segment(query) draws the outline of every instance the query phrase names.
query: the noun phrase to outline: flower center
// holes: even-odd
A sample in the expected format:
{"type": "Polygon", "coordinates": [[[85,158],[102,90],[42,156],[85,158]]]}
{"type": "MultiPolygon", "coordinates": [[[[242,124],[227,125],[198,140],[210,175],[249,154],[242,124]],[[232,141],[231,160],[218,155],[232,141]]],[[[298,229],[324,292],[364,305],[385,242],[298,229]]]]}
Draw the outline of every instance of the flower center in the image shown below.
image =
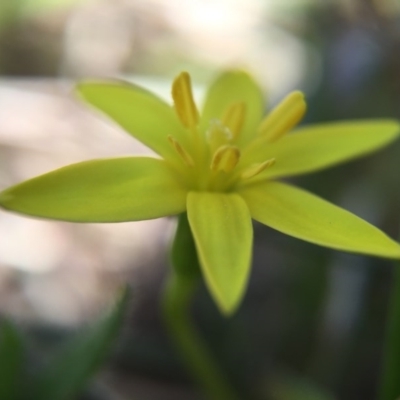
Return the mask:
{"type": "Polygon", "coordinates": [[[235,102],[228,106],[221,118],[209,121],[207,129],[203,133],[199,128],[200,117],[193,98],[189,73],[183,72],[174,80],[172,88],[172,95],[174,102],[174,108],[179,119],[188,132],[189,140],[184,145],[171,135],[168,136],[168,140],[178,156],[180,164],[179,170],[189,188],[193,190],[218,191],[230,191],[234,189],[239,181],[251,179],[275,163],[275,158],[263,162],[238,167],[242,151],[236,143],[245,121],[246,109],[244,102],[235,102]]]}

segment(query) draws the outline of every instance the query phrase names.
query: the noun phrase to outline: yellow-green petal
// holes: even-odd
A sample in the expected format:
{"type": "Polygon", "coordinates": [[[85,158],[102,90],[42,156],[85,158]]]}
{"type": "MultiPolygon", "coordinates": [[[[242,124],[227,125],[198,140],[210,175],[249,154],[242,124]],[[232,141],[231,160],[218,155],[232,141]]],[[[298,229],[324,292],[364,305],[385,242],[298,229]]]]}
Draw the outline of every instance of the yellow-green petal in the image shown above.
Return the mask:
{"type": "Polygon", "coordinates": [[[163,160],[143,157],[130,157],[128,158],[105,159],[82,162],[68,166],[23,182],[0,193],[0,206],[11,211],[39,217],[78,222],[118,222],[151,219],[180,213],[186,210],[186,192],[179,184],[174,174],[163,160]]]}
{"type": "Polygon", "coordinates": [[[241,197],[235,194],[214,193],[206,192],[190,192],[187,201],[187,208],[188,218],[195,242],[206,283],[214,299],[222,312],[226,314],[231,314],[236,310],[243,296],[247,284],[251,262],[252,242],[252,227],[250,213],[245,203],[241,197]]]}
{"type": "Polygon", "coordinates": [[[301,189],[285,184],[271,181],[263,183],[251,185],[241,190],[240,194],[246,202],[254,219],[283,233],[317,244],[340,250],[391,258],[400,258],[400,245],[391,239],[381,231],[372,225],[351,213],[301,189]]]}
{"type": "Polygon", "coordinates": [[[262,91],[256,82],[245,71],[229,71],[219,76],[210,87],[207,93],[201,117],[201,127],[206,131],[210,121],[214,119],[222,119],[229,108],[236,103],[244,103],[245,107],[245,119],[241,130],[236,141],[240,145],[249,142],[256,134],[256,129],[262,118],[264,110],[264,103],[262,91]]]}
{"type": "Polygon", "coordinates": [[[252,143],[246,151],[242,158],[242,163],[261,162],[272,158],[276,158],[276,164],[257,177],[261,179],[276,177],[291,176],[319,170],[367,154],[388,144],[398,137],[400,132],[400,125],[398,121],[392,120],[363,120],[361,121],[339,122],[311,125],[301,128],[273,143],[269,143],[261,138],[252,143]]]}
{"type": "Polygon", "coordinates": [[[176,154],[167,139],[170,134],[183,144],[186,144],[185,132],[176,115],[172,107],[150,92],[138,86],[131,84],[119,82],[83,82],[78,85],[76,89],[79,95],[88,103],[104,113],[137,139],[162,156],[168,158],[175,158],[176,154]]]}

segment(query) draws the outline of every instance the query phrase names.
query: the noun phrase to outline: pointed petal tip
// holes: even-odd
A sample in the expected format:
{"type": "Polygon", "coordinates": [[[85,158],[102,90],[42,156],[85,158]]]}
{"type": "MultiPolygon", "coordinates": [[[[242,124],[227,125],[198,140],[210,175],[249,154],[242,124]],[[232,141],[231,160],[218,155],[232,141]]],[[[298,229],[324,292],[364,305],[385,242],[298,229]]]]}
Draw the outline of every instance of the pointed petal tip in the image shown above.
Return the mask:
{"type": "Polygon", "coordinates": [[[77,82],[73,87],[73,91],[78,97],[86,99],[87,96],[91,97],[93,94],[98,95],[97,91],[102,89],[109,88],[116,88],[129,89],[133,90],[152,94],[150,91],[143,87],[132,82],[125,80],[116,78],[114,79],[98,79],[94,78],[92,79],[88,78],[77,82]],[[94,90],[96,91],[95,93],[91,92],[94,90]]]}
{"type": "Polygon", "coordinates": [[[100,113],[100,116],[105,116],[118,125],[133,137],[141,142],[163,157],[175,159],[176,155],[167,138],[167,134],[173,133],[174,137],[181,143],[186,143],[186,133],[170,104],[150,91],[133,83],[120,80],[98,81],[81,81],[75,88],[77,97],[100,113]]]}
{"type": "Polygon", "coordinates": [[[248,187],[240,191],[247,204],[254,219],[270,227],[288,235],[319,245],[341,251],[391,259],[399,259],[400,253],[400,244],[379,229],[355,215],[306,191],[287,184],[272,181],[267,184],[260,184],[248,187]]]}
{"type": "Polygon", "coordinates": [[[110,83],[106,81],[94,80],[89,80],[91,79],[87,80],[83,80],[76,83],[74,87],[74,92],[78,94],[79,95],[84,95],[85,90],[88,88],[101,85],[106,85],[110,83]]]}
{"type": "MultiPolygon", "coordinates": [[[[387,235],[381,231],[381,232],[385,238],[385,243],[382,243],[379,249],[375,249],[355,250],[349,249],[344,251],[352,253],[370,256],[375,257],[383,258],[391,260],[400,260],[400,244],[387,235]]],[[[339,251],[343,249],[338,248],[339,251]]]]}
{"type": "Polygon", "coordinates": [[[90,99],[95,95],[96,96],[100,95],[98,91],[107,88],[120,87],[120,88],[140,90],[147,90],[134,84],[127,81],[115,79],[104,80],[98,79],[85,79],[87,80],[78,81],[74,86],[72,90],[75,95],[79,98],[84,100],[90,103],[90,99]]]}
{"type": "Polygon", "coordinates": [[[368,120],[368,119],[358,121],[356,120],[352,122],[356,123],[360,122],[359,123],[367,125],[369,124],[373,125],[377,132],[381,131],[381,134],[386,136],[395,138],[400,135],[400,121],[395,119],[387,119],[383,118],[381,119],[372,119],[368,120]]]}
{"type": "Polygon", "coordinates": [[[365,124],[371,123],[371,125],[375,125],[376,129],[376,131],[381,133],[381,135],[393,140],[400,136],[400,121],[395,119],[379,119],[373,120],[364,120],[365,124]]]}
{"type": "Polygon", "coordinates": [[[356,251],[348,250],[349,252],[353,252],[357,254],[361,254],[388,259],[395,260],[400,260],[400,244],[395,241],[385,234],[383,235],[387,238],[386,243],[384,247],[383,246],[378,250],[372,250],[356,251]]]}
{"type": "Polygon", "coordinates": [[[395,131],[394,135],[396,136],[394,137],[400,136],[400,121],[395,120],[391,121],[391,122],[393,126],[393,130],[395,131]]]}
{"type": "Polygon", "coordinates": [[[390,144],[400,137],[400,121],[393,119],[371,119],[369,120],[354,120],[327,122],[307,125],[297,128],[293,134],[286,135],[269,146],[265,145],[265,136],[254,142],[242,159],[261,162],[272,157],[276,158],[280,163],[263,175],[263,179],[279,178],[299,175],[321,170],[370,154],[390,144]]]}
{"type": "Polygon", "coordinates": [[[397,242],[393,241],[393,244],[397,246],[396,247],[393,252],[389,252],[391,253],[387,256],[390,258],[400,260],[400,244],[397,242]]]}
{"type": "Polygon", "coordinates": [[[239,290],[232,291],[230,290],[226,291],[222,290],[221,286],[217,281],[212,282],[211,280],[207,282],[210,287],[211,291],[210,293],[215,303],[221,314],[225,317],[232,317],[236,313],[239,308],[241,304],[246,291],[247,285],[242,286],[239,290]]]}
{"type": "Polygon", "coordinates": [[[126,157],[122,158],[100,159],[73,164],[20,183],[0,193],[0,206],[5,209],[29,216],[75,222],[121,222],[151,219],[177,214],[184,211],[186,207],[186,191],[176,179],[175,173],[169,169],[164,161],[147,157],[126,157]],[[159,200],[162,193],[163,201],[159,200]]]}
{"type": "Polygon", "coordinates": [[[236,301],[232,301],[229,299],[220,299],[217,303],[218,308],[221,313],[224,317],[231,317],[235,314],[239,307],[240,303],[240,301],[234,300],[236,301]]]}
{"type": "Polygon", "coordinates": [[[78,99],[90,104],[92,99],[93,95],[98,95],[97,93],[98,89],[103,88],[101,87],[111,86],[112,83],[110,81],[92,80],[84,80],[76,83],[72,90],[72,92],[78,99]],[[93,90],[95,91],[93,94],[93,90]]]}
{"type": "Polygon", "coordinates": [[[0,193],[0,206],[6,208],[7,208],[7,204],[11,202],[15,196],[11,194],[7,192],[9,191],[5,191],[0,193]]]}
{"type": "Polygon", "coordinates": [[[195,242],[205,282],[212,297],[223,315],[232,315],[240,304],[246,290],[251,266],[252,228],[250,214],[246,204],[242,198],[235,194],[196,192],[189,192],[187,199],[187,206],[188,218],[195,242]]]}

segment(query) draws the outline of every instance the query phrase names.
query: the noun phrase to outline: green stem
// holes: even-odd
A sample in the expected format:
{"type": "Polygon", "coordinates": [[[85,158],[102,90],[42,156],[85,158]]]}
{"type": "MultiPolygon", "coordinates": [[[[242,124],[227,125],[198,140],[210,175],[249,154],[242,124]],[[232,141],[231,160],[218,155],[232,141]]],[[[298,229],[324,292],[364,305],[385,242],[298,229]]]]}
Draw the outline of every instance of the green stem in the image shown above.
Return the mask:
{"type": "Polygon", "coordinates": [[[381,384],[379,396],[379,400],[395,400],[399,398],[400,394],[400,263],[394,266],[394,282],[392,290],[386,329],[387,329],[384,347],[384,353],[383,368],[381,378],[381,384]]]}
{"type": "Polygon", "coordinates": [[[207,394],[209,399],[216,400],[235,400],[239,398],[228,383],[223,373],[218,367],[204,342],[199,337],[190,317],[190,304],[201,277],[199,269],[197,257],[193,240],[188,223],[186,213],[180,217],[177,231],[171,253],[171,258],[173,269],[165,287],[162,299],[162,308],[164,319],[171,336],[181,353],[183,359],[194,378],[207,394]]]}

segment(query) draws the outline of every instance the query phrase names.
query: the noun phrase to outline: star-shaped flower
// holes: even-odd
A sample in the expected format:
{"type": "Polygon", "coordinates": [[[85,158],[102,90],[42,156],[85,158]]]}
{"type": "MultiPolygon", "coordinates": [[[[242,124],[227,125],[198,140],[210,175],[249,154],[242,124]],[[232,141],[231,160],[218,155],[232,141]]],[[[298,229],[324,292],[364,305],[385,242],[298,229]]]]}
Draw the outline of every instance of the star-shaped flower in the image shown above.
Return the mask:
{"type": "Polygon", "coordinates": [[[306,108],[303,93],[292,92],[262,120],[264,105],[261,90],[249,75],[240,71],[230,71],[221,75],[210,87],[201,114],[194,103],[189,75],[184,71],[174,80],[172,88],[173,107],[144,89],[127,83],[105,82],[89,82],[78,85],[78,92],[87,102],[109,116],[136,138],[159,154],[161,158],[133,157],[94,160],[71,165],[21,183],[0,193],[0,205],[5,209],[40,217],[79,222],[111,222],[144,220],[187,212],[205,281],[219,308],[225,313],[233,313],[244,293],[250,270],[253,232],[251,218],[286,234],[331,248],[392,258],[400,258],[400,245],[376,228],[356,216],[305,191],[275,179],[315,171],[365,154],[392,142],[399,134],[399,122],[391,120],[340,122],[312,125],[287,134],[303,118],[306,108]]]}

